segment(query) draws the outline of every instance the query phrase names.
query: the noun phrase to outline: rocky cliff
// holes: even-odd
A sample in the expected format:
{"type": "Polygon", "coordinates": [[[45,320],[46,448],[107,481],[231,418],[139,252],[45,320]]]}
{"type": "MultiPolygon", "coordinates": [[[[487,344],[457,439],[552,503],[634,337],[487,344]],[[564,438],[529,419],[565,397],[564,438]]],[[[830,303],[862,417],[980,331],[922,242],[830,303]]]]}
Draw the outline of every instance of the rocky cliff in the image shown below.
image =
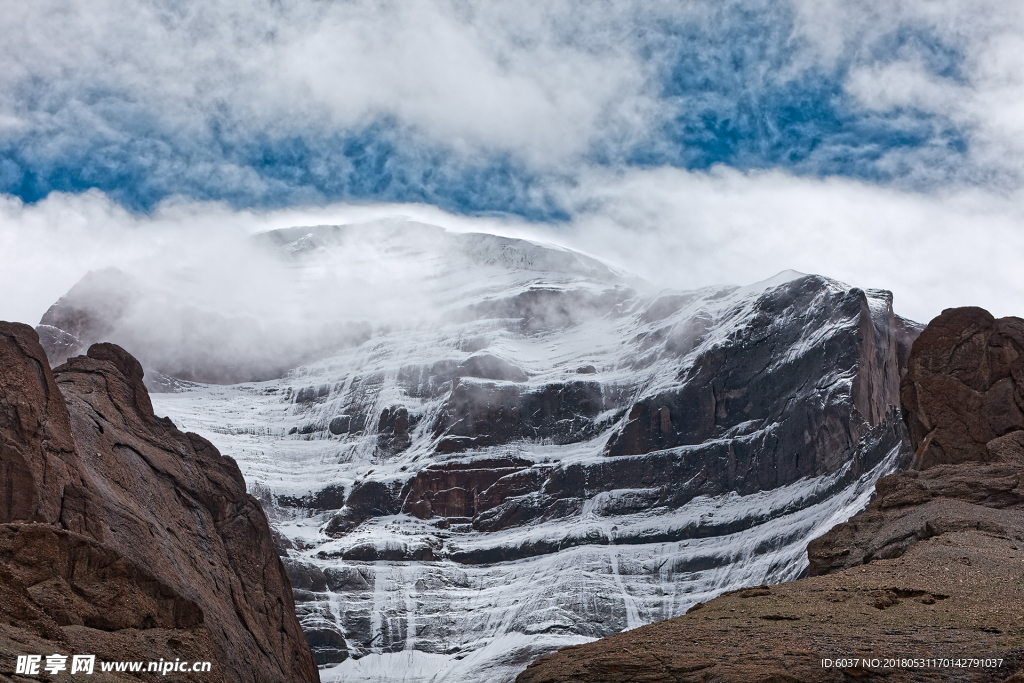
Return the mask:
{"type": "MultiPolygon", "coordinates": [[[[180,432],[169,419],[155,417],[139,363],[117,345],[98,344],[52,371],[34,330],[21,324],[0,323],[0,587],[0,679],[9,680],[17,655],[93,654],[101,661],[211,661],[212,671],[188,679],[219,681],[318,681],[318,673],[298,623],[288,579],[274,548],[267,520],[258,502],[248,495],[238,466],[199,435],[180,432]]],[[[119,674],[117,679],[158,680],[159,674],[119,674]]]]}
{"type": "Polygon", "coordinates": [[[691,609],[688,615],[577,647],[538,660],[517,679],[520,683],[643,681],[841,681],[854,677],[890,680],[1020,680],[1024,656],[1024,486],[1024,421],[1019,419],[1024,401],[1024,319],[993,317],[979,308],[945,310],[915,340],[901,384],[903,407],[916,456],[913,470],[880,479],[869,508],[809,544],[810,578],[784,584],[741,589],[691,609]],[[840,666],[822,667],[822,659],[845,660],[840,666]],[[919,664],[893,663],[892,658],[917,660],[919,664]]]}
{"type": "Polygon", "coordinates": [[[352,299],[332,278],[364,265],[404,279],[372,291],[374,332],[270,381],[182,386],[183,391],[153,396],[157,409],[235,458],[280,536],[301,622],[326,680],[509,681],[539,654],[678,615],[724,591],[753,583],[786,581],[807,570],[806,542],[863,508],[877,478],[899,466],[903,433],[898,409],[901,360],[918,329],[894,315],[889,292],[859,289],[821,276],[790,273],[756,285],[711,287],[691,292],[659,291],[595,259],[550,245],[404,223],[367,226],[326,226],[279,231],[262,237],[321,298],[352,299]],[[416,310],[389,319],[395,296],[414,300],[416,310]]]}

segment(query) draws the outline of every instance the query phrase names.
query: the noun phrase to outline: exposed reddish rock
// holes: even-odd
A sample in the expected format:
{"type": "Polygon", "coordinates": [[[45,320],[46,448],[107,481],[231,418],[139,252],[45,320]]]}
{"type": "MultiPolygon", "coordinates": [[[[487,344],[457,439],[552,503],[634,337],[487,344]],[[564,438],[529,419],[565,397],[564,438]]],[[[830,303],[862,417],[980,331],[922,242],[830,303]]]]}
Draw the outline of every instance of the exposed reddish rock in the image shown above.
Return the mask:
{"type": "MultiPolygon", "coordinates": [[[[100,343],[52,372],[34,331],[21,324],[0,323],[0,523],[0,585],[0,668],[12,672],[16,654],[86,653],[106,661],[176,659],[213,661],[213,671],[204,681],[318,681],[318,672],[297,621],[287,576],[277,556],[265,515],[256,500],[247,494],[238,466],[198,435],[181,433],[169,420],[155,417],[138,362],[118,346],[100,343]]],[[[135,678],[156,680],[159,676],[141,674],[135,678]]]]}
{"type": "Polygon", "coordinates": [[[71,425],[64,398],[58,389],[34,331],[23,325],[0,324],[0,435],[3,439],[0,454],[0,522],[55,522],[61,519],[63,507],[63,492],[81,486],[81,468],[71,431],[71,425]]]}
{"type": "Polygon", "coordinates": [[[515,384],[468,381],[455,379],[449,396],[433,427],[435,436],[441,437],[436,447],[438,453],[454,453],[470,449],[507,443],[516,439],[548,438],[557,443],[573,443],[597,434],[593,420],[603,408],[601,386],[595,382],[578,381],[549,384],[537,390],[527,390],[515,384]]]}
{"type": "Polygon", "coordinates": [[[469,464],[451,463],[425,468],[407,483],[401,494],[404,502],[403,510],[425,520],[435,516],[454,518],[473,518],[480,512],[491,508],[508,498],[510,491],[507,486],[499,487],[500,491],[492,488],[499,480],[527,469],[532,464],[528,461],[513,459],[477,460],[469,464]]]}
{"type": "Polygon", "coordinates": [[[973,528],[998,533],[1007,524],[1013,525],[1024,510],[1024,489],[1020,488],[1024,465],[1024,398],[1024,320],[1014,318],[995,319],[981,308],[947,309],[929,324],[914,343],[901,388],[904,415],[915,454],[914,470],[878,481],[876,497],[863,513],[809,544],[810,574],[822,574],[880,559],[898,557],[918,541],[952,531],[973,528]]]}
{"type": "Polygon", "coordinates": [[[874,560],[899,557],[917,542],[948,533],[975,529],[1005,537],[1020,525],[1024,512],[1024,432],[1017,432],[992,441],[987,456],[994,462],[946,464],[938,465],[923,471],[911,471],[881,479],[876,486],[876,496],[867,509],[846,523],[842,523],[809,544],[810,575],[819,575],[866,564],[874,560]]]}
{"type": "Polygon", "coordinates": [[[903,377],[900,390],[905,419],[917,457],[917,463],[921,470],[937,464],[989,460],[987,445],[993,439],[1024,428],[1024,320],[1014,317],[996,319],[982,308],[946,309],[930,323],[914,343],[907,374],[903,377]]]}

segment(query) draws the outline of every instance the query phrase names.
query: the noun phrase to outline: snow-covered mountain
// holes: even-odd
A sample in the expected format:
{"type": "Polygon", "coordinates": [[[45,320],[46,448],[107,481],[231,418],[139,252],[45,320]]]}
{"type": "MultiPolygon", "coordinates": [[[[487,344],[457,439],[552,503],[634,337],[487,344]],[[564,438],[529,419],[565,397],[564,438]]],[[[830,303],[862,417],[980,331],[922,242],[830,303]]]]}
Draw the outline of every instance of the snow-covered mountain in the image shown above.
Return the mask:
{"type": "MultiPolygon", "coordinates": [[[[154,395],[156,411],[208,438],[239,463],[253,494],[260,498],[279,536],[303,625],[326,681],[508,681],[540,654],[676,615],[727,589],[794,578],[806,569],[806,543],[863,508],[877,478],[899,466],[902,430],[898,412],[899,361],[917,328],[894,316],[889,292],[857,289],[823,277],[789,272],[757,285],[660,292],[603,261],[553,246],[483,234],[456,234],[416,223],[389,221],[366,226],[296,228],[263,234],[256,239],[288,264],[296,325],[287,335],[268,333],[274,345],[287,336],[287,357],[305,360],[278,379],[221,386],[164,379],[177,392],[154,395]]],[[[175,357],[150,341],[152,369],[173,375],[175,357]]],[[[146,336],[121,316],[100,326],[116,342],[118,330],[131,329],[128,342],[146,336]]],[[[54,313],[49,336],[71,346],[93,340],[66,339],[54,313]]],[[[89,306],[71,298],[62,304],[81,320],[89,306]]],[[[152,305],[144,297],[119,309],[152,305]]]]}

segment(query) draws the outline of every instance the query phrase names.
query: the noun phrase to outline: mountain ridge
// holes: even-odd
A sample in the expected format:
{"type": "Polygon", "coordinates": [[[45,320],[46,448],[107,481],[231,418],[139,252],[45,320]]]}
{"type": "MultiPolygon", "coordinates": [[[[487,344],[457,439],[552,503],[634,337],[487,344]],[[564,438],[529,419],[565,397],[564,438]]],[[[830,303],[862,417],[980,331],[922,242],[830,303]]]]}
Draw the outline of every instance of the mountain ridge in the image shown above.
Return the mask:
{"type": "Polygon", "coordinates": [[[321,356],[270,380],[221,386],[162,378],[176,393],[153,395],[157,409],[234,456],[270,519],[295,592],[299,617],[325,680],[508,680],[544,652],[680,614],[696,603],[736,586],[797,577],[806,569],[805,542],[864,507],[875,479],[910,462],[897,405],[907,343],[919,330],[893,313],[890,293],[856,288],[825,277],[788,272],[752,286],[720,286],[685,292],[632,287],[626,275],[560,248],[481,234],[448,235],[439,229],[384,222],[365,232],[332,226],[265,233],[258,239],[271,244],[287,267],[299,308],[327,320],[339,312],[371,314],[369,331],[330,349],[322,325],[300,328],[321,356]],[[364,275],[374,284],[344,289],[364,275]]]}
{"type": "MultiPolygon", "coordinates": [[[[387,680],[410,668],[445,680],[509,679],[541,651],[680,613],[698,600],[743,581],[781,580],[803,572],[802,544],[835,515],[851,514],[863,505],[874,479],[903,462],[898,404],[900,328],[887,293],[850,287],[828,278],[790,274],[754,287],[710,287],[692,292],[643,293],[600,277],[514,268],[515,259],[456,269],[443,260],[426,286],[442,300],[434,321],[386,327],[361,344],[289,372],[280,380],[227,387],[200,386],[158,398],[159,407],[235,455],[282,537],[304,627],[327,679],[387,680]],[[592,608],[573,600],[588,591],[604,597],[592,608]],[[528,585],[524,571],[543,577],[528,585]]],[[[393,251],[409,258],[410,241],[400,240],[393,251]]],[[[301,229],[281,238],[287,246],[305,237],[301,229]]]]}

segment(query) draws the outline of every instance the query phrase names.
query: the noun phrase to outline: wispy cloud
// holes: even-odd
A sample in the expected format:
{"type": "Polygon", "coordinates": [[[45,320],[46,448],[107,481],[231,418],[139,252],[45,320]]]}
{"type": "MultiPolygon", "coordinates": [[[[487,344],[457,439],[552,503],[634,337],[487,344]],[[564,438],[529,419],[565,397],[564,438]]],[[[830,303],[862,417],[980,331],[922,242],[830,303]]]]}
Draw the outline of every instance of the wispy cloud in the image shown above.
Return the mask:
{"type": "Polygon", "coordinates": [[[840,175],[917,188],[952,183],[1017,182],[1020,169],[1014,156],[1024,93],[1014,67],[1023,51],[1020,10],[1006,2],[770,2],[766,0],[663,2],[539,2],[495,3],[449,0],[321,2],[226,0],[210,3],[45,0],[9,8],[0,19],[0,61],[0,189],[31,201],[57,190],[102,189],[130,207],[147,208],[173,194],[251,207],[346,200],[425,201],[460,212],[510,211],[535,218],[565,218],[553,201],[552,184],[575,182],[580,169],[670,166],[698,170],[720,162],[740,169],[784,168],[803,175],[840,175]]]}

